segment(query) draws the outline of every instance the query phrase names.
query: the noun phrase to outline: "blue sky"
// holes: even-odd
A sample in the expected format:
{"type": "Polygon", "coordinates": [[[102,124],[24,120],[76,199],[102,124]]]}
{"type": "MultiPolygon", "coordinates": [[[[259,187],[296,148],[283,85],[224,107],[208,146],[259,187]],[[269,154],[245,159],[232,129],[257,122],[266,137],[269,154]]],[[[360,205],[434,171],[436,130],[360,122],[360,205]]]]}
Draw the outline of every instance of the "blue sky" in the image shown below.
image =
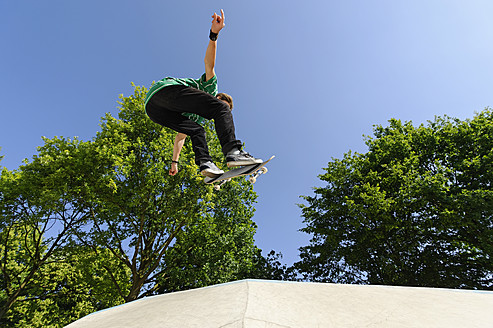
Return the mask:
{"type": "Polygon", "coordinates": [[[297,231],[303,226],[300,211],[296,204],[304,202],[298,196],[312,194],[312,188],[321,184],[317,176],[332,158],[341,158],[345,152],[366,152],[363,135],[371,135],[374,124],[386,125],[390,117],[412,122],[417,125],[444,115],[465,119],[493,104],[492,80],[493,74],[493,1],[417,0],[273,1],[159,1],[155,0],[15,1],[0,1],[0,37],[2,44],[0,55],[0,153],[4,158],[0,165],[15,170],[25,158],[31,158],[42,143],[41,136],[79,137],[84,140],[91,140],[99,129],[99,120],[107,111],[117,116],[118,96],[134,93],[130,82],[145,86],[166,76],[199,77],[204,71],[203,63],[212,13],[225,9],[226,26],[219,36],[216,70],[220,90],[234,96],[237,137],[246,143],[246,150],[258,157],[276,156],[267,175],[260,178],[254,188],[259,196],[254,219],[259,226],[255,243],[266,252],[272,249],[283,253],[285,263],[290,264],[298,260],[298,248],[308,244],[309,236],[297,231]]]}

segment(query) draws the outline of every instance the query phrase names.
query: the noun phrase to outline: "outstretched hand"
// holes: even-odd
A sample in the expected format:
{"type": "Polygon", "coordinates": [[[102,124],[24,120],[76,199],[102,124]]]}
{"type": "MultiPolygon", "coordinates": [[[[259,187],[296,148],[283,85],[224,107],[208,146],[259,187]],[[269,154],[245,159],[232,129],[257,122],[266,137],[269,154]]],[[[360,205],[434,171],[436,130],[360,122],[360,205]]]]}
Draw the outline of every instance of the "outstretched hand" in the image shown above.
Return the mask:
{"type": "Polygon", "coordinates": [[[225,19],[224,12],[221,8],[221,15],[217,15],[215,12],[212,16],[213,20],[212,21],[211,31],[214,33],[219,33],[219,32],[225,25],[224,21],[225,19]]]}

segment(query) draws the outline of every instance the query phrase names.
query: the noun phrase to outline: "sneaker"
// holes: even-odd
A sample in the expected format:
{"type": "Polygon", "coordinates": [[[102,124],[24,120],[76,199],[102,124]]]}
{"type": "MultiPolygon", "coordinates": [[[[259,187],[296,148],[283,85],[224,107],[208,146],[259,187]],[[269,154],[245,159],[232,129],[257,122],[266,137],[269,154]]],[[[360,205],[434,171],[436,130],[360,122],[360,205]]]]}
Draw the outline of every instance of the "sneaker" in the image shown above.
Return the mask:
{"type": "Polygon", "coordinates": [[[213,162],[209,161],[207,162],[205,162],[200,165],[200,170],[202,175],[205,176],[213,178],[224,173],[224,171],[218,168],[213,162]]]}
{"type": "Polygon", "coordinates": [[[246,152],[242,150],[238,150],[228,154],[226,157],[227,165],[228,167],[245,166],[263,163],[263,160],[258,158],[254,158],[253,156],[246,152]]]}

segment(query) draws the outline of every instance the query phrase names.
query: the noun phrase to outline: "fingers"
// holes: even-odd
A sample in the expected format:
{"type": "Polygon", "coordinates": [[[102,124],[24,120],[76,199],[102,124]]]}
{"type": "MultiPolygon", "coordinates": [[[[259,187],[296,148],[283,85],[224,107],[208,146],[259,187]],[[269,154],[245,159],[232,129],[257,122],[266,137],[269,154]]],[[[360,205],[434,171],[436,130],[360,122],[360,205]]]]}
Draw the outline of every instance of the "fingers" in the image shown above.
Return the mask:
{"type": "Polygon", "coordinates": [[[211,31],[214,33],[219,33],[224,26],[225,26],[224,21],[224,12],[221,8],[221,16],[214,13],[214,15],[212,15],[213,20],[212,21],[211,31]]]}
{"type": "Polygon", "coordinates": [[[217,15],[215,12],[211,17],[213,18],[213,23],[215,22],[219,23],[224,22],[224,20],[225,18],[223,9],[221,9],[221,15],[217,15]]]}

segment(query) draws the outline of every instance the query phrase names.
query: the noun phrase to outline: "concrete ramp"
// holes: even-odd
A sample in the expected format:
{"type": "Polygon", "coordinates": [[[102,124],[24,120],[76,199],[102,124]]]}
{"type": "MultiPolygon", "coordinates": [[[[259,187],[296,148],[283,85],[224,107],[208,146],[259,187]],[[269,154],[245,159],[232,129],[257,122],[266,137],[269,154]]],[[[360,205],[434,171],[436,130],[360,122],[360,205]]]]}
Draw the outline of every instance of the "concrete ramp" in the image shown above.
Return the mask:
{"type": "Polygon", "coordinates": [[[215,327],[228,328],[335,327],[339,328],[352,327],[386,327],[390,328],[407,327],[448,327],[468,328],[477,327],[493,328],[493,292],[483,292],[443,289],[329,284],[317,283],[284,282],[257,280],[243,280],[236,282],[146,298],[91,314],[67,326],[71,328],[138,328],[215,327]]]}

